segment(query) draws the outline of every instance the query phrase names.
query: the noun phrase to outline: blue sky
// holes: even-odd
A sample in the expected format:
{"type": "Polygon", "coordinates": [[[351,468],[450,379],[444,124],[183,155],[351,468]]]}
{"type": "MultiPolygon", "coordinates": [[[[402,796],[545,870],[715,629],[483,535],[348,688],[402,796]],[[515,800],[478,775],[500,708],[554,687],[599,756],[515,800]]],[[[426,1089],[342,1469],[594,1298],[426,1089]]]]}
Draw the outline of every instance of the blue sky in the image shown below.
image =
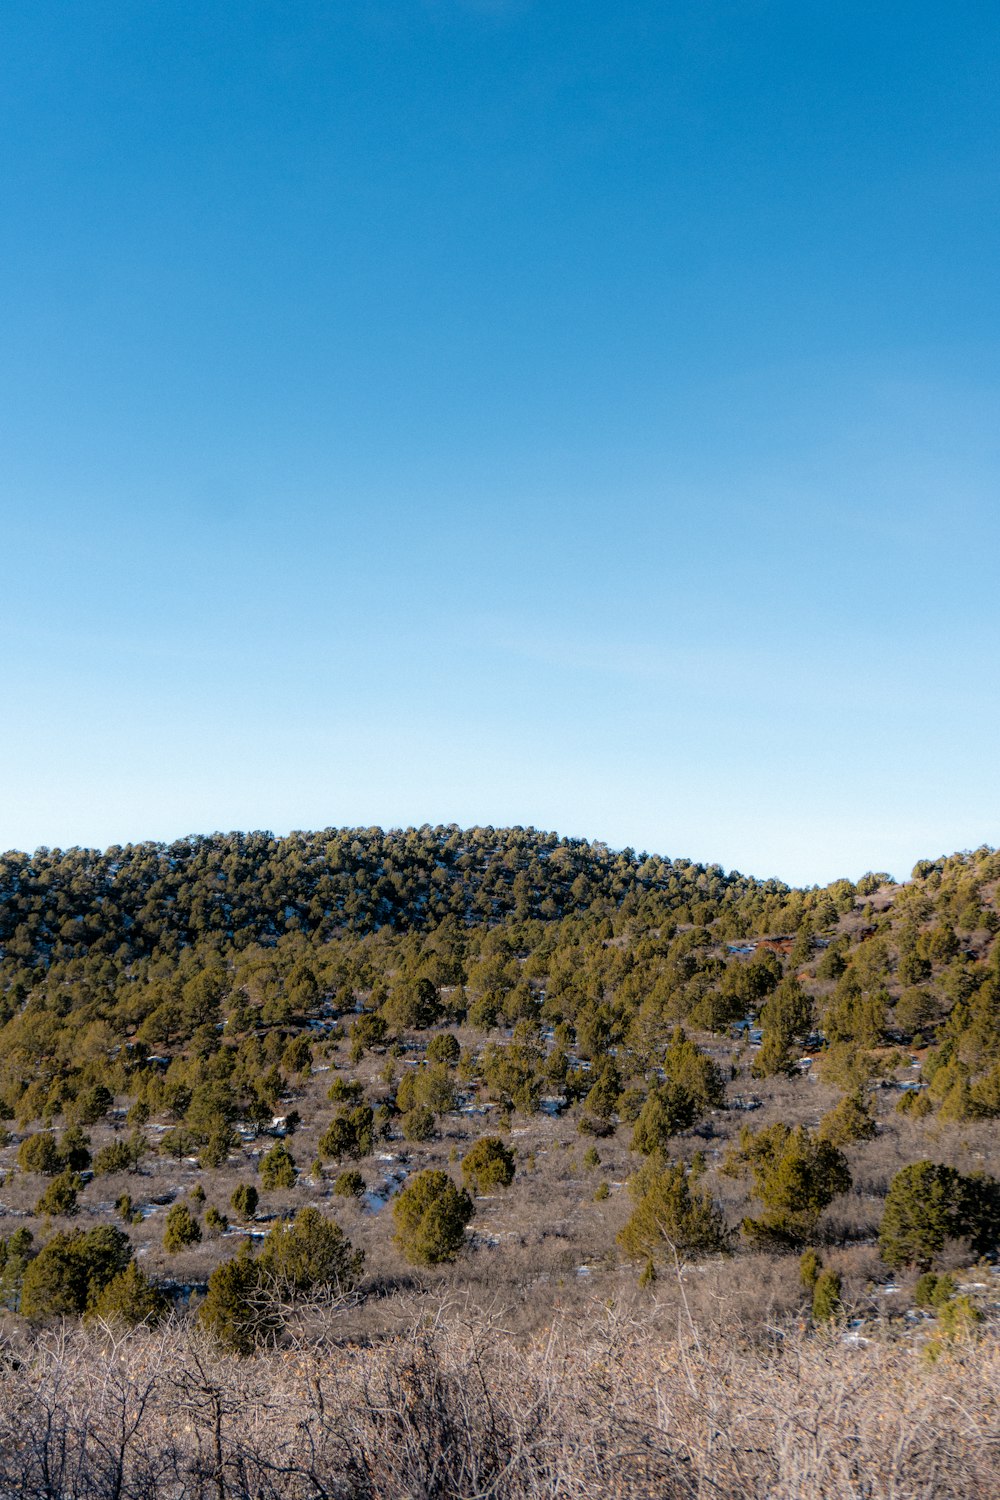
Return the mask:
{"type": "Polygon", "coordinates": [[[224,829],[437,822],[523,823],[810,883],[875,868],[904,875],[917,857],[1000,840],[998,206],[1000,14],[993,5],[546,0],[190,0],[11,0],[0,19],[0,571],[1,847],[93,845],[224,829]]]}

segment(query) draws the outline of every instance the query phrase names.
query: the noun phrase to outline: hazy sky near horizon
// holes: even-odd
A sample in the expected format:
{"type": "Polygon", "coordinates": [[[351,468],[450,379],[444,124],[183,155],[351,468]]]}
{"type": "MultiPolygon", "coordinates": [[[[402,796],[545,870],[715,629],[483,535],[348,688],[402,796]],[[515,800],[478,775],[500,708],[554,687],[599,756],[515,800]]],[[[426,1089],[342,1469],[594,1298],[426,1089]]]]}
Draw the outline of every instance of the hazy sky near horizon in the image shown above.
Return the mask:
{"type": "Polygon", "coordinates": [[[0,581],[0,847],[96,845],[227,829],[456,822],[530,825],[810,883],[875,868],[903,876],[917,857],[1000,841],[1000,367],[1000,12],[994,4],[793,0],[295,0],[9,0],[0,19],[0,581]]]}

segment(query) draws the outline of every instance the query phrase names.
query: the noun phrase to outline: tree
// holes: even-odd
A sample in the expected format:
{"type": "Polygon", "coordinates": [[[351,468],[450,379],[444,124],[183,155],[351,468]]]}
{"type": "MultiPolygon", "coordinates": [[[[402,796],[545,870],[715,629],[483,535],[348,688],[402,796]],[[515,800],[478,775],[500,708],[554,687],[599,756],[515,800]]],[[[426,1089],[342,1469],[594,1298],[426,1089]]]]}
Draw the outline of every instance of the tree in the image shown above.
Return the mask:
{"type": "Polygon", "coordinates": [[[383,1016],[372,1013],[365,1013],[356,1018],[351,1027],[351,1057],[354,1062],[359,1061],[366,1051],[384,1044],[388,1035],[388,1024],[383,1016]]]}
{"type": "Polygon", "coordinates": [[[72,1125],[64,1131],[60,1145],[60,1155],[65,1167],[74,1172],[83,1172],[91,1166],[90,1139],[83,1131],[79,1125],[72,1125]]]}
{"type": "Polygon", "coordinates": [[[436,1132],[436,1120],[433,1111],[422,1105],[417,1105],[403,1115],[401,1124],[404,1137],[409,1141],[417,1143],[425,1142],[433,1138],[436,1132]]]}
{"type": "Polygon", "coordinates": [[[5,1306],[15,1311],[19,1309],[23,1277],[31,1254],[34,1235],[26,1227],[22,1227],[6,1238],[0,1238],[0,1306],[5,1306]]]}
{"type": "Polygon", "coordinates": [[[480,1061],[481,1074],[492,1098],[507,1110],[516,1109],[525,1114],[531,1114],[537,1107],[541,1092],[541,1079],[538,1071],[543,1055],[535,1042],[515,1038],[507,1046],[489,1045],[484,1048],[480,1061]]]}
{"type": "Polygon", "coordinates": [[[248,1183],[241,1183],[234,1190],[230,1199],[230,1205],[238,1217],[245,1220],[253,1218],[257,1209],[259,1197],[256,1187],[248,1183]]]}
{"type": "Polygon", "coordinates": [[[468,1193],[458,1188],[446,1172],[429,1168],[411,1178],[393,1202],[393,1215],[396,1226],[394,1237],[404,1256],[414,1264],[435,1264],[454,1261],[463,1246],[465,1231],[474,1214],[474,1206],[468,1193]]]}
{"type": "Polygon", "coordinates": [[[803,1127],[792,1128],[780,1123],[753,1134],[747,1128],[742,1132],[735,1165],[748,1167],[752,1176],[755,1193],[769,1212],[755,1218],[745,1218],[741,1225],[742,1232],[754,1241],[792,1246],[804,1243],[812,1233],[820,1214],[836,1196],[850,1189],[851,1177],[846,1159],[837,1147],[812,1135],[803,1127]]]}
{"type": "Polygon", "coordinates": [[[109,1321],[119,1321],[129,1326],[154,1326],[168,1315],[170,1308],[168,1300],[148,1279],[133,1258],[124,1269],[107,1282],[91,1304],[89,1316],[109,1321]]]}
{"type": "Polygon", "coordinates": [[[312,1057],[312,1044],[307,1034],[301,1034],[289,1040],[282,1054],[282,1065],[287,1073],[307,1077],[311,1071],[312,1057]]]}
{"type": "Polygon", "coordinates": [[[602,1059],[590,1074],[591,1084],[584,1101],[586,1114],[580,1125],[581,1129],[600,1136],[611,1135],[614,1130],[614,1119],[622,1089],[622,1080],[614,1060],[610,1056],[602,1059]]]}
{"type": "Polygon", "coordinates": [[[64,1163],[53,1132],[45,1131],[25,1137],[18,1149],[18,1164],[24,1172],[53,1176],[63,1170],[64,1163]]]}
{"type": "Polygon", "coordinates": [[[813,1247],[807,1247],[803,1252],[799,1261],[799,1271],[801,1283],[812,1294],[823,1267],[822,1259],[813,1247]]]}
{"type": "Polygon", "coordinates": [[[208,1169],[224,1165],[233,1149],[238,1143],[238,1138],[228,1125],[219,1124],[210,1133],[198,1152],[198,1160],[201,1167],[208,1169]]]}
{"type": "Polygon", "coordinates": [[[363,1268],[363,1252],[355,1251],[337,1223],[310,1206],[300,1211],[292,1223],[277,1224],[269,1233],[259,1256],[255,1258],[247,1242],[233,1259],[218,1266],[209,1279],[206,1296],[199,1312],[199,1323],[234,1353],[250,1354],[262,1343],[276,1339],[284,1326],[289,1306],[317,1295],[342,1294],[354,1288],[363,1268]]]}
{"type": "Polygon", "coordinates": [[[370,1154],[374,1146],[374,1118],[372,1108],[366,1103],[361,1103],[352,1108],[341,1109],[334,1117],[321,1137],[318,1146],[319,1155],[338,1162],[344,1159],[360,1159],[370,1154]]]}
{"type": "Polygon", "coordinates": [[[359,1198],[365,1193],[365,1181],[360,1172],[355,1169],[348,1169],[338,1174],[333,1184],[333,1191],[335,1195],[347,1198],[359,1198]]]}
{"type": "Polygon", "coordinates": [[[860,1093],[846,1095],[821,1118],[817,1131],[818,1139],[830,1142],[833,1146],[842,1147],[854,1141],[873,1139],[877,1133],[875,1121],[866,1102],[860,1093]]]}
{"type": "Polygon", "coordinates": [[[429,1065],[406,1077],[414,1079],[415,1102],[438,1114],[444,1114],[455,1109],[457,1101],[456,1089],[452,1075],[446,1064],[438,1063],[429,1065]]]}
{"type": "Polygon", "coordinates": [[[173,1204],[166,1217],[163,1241],[164,1248],[169,1254],[177,1253],[201,1240],[202,1236],[201,1228],[186,1204],[173,1204]]]}
{"type": "Polygon", "coordinates": [[[302,1297],[320,1292],[346,1292],[352,1289],[361,1273],[364,1261],[363,1252],[355,1250],[336,1221],[326,1217],[314,1206],[300,1209],[293,1222],[278,1223],[266,1237],[259,1258],[260,1268],[286,1296],[302,1297]]]}
{"type": "Polygon", "coordinates": [[[265,1190],[286,1189],[294,1187],[296,1179],[295,1159],[282,1142],[278,1141],[261,1160],[260,1169],[261,1182],[265,1190]]]}
{"type": "Polygon", "coordinates": [[[636,1204],[631,1216],[618,1236],[618,1242],[631,1259],[663,1260],[671,1258],[675,1251],[683,1255],[706,1254],[725,1250],[729,1238],[722,1215],[707,1193],[694,1185],[683,1163],[664,1162],[662,1158],[654,1158],[644,1164],[628,1185],[636,1204]]]}
{"type": "Polygon", "coordinates": [[[462,1160],[462,1173],[465,1184],[478,1194],[486,1193],[496,1187],[509,1187],[515,1177],[515,1161],[513,1152],[497,1137],[484,1136],[477,1140],[462,1160]]]}
{"type": "Polygon", "coordinates": [[[697,1116],[696,1102],[685,1087],[669,1083],[651,1090],[640,1111],[632,1132],[631,1149],[646,1155],[652,1155],[666,1150],[671,1137],[693,1125],[697,1116]]]}
{"type": "Polygon", "coordinates": [[[952,1167],[924,1160],[902,1168],[894,1177],[888,1191],[879,1236],[879,1250],[884,1261],[892,1270],[911,1265],[923,1271],[929,1270],[949,1240],[969,1240],[971,1252],[981,1255],[995,1251],[1000,1230],[1000,1182],[982,1173],[964,1176],[952,1167]]]}
{"type": "Polygon", "coordinates": [[[327,1092],[327,1097],[332,1103],[356,1105],[363,1100],[363,1087],[359,1081],[337,1077],[332,1082],[327,1092]]]}
{"type": "Polygon", "coordinates": [[[261,1271],[247,1241],[237,1255],[216,1267],[209,1278],[206,1294],[198,1313],[198,1322],[226,1348],[237,1353],[249,1355],[263,1342],[278,1333],[282,1322],[279,1310],[263,1291],[261,1271]]]}
{"type": "Polygon", "coordinates": [[[229,1226],[228,1217],[214,1204],[208,1206],[205,1212],[205,1227],[212,1237],[216,1237],[225,1233],[229,1226]]]}
{"type": "Polygon", "coordinates": [[[452,1068],[458,1063],[461,1053],[460,1045],[457,1038],[451,1032],[440,1032],[430,1039],[426,1051],[426,1058],[429,1063],[442,1063],[452,1068]]]}
{"type": "Polygon", "coordinates": [[[77,1212],[77,1198],[83,1182],[77,1173],[66,1170],[54,1177],[36,1203],[35,1209],[36,1215],[71,1216],[77,1212]]]}
{"type": "Polygon", "coordinates": [[[125,1172],[135,1172],[148,1146],[146,1139],[140,1132],[135,1132],[126,1140],[117,1139],[99,1150],[94,1157],[93,1168],[95,1176],[125,1172]]]}
{"type": "Polygon", "coordinates": [[[705,1113],[713,1108],[721,1108],[725,1101],[725,1084],[720,1070],[710,1057],[688,1038],[683,1028],[677,1027],[672,1034],[662,1059],[665,1083],[685,1092],[690,1098],[697,1114],[705,1113]]]}
{"type": "Polygon", "coordinates": [[[125,1269],[132,1256],[131,1245],[126,1235],[116,1227],[103,1225],[86,1232],[79,1229],[57,1233],[28,1264],[24,1273],[21,1296],[21,1312],[30,1319],[81,1315],[95,1302],[106,1285],[125,1269]]]}
{"type": "Polygon", "coordinates": [[[382,1013],[386,1021],[392,1026],[403,1029],[425,1029],[435,1024],[441,1017],[442,1009],[437,989],[427,977],[421,977],[414,980],[406,980],[394,986],[389,998],[382,1007],[382,1013]]]}
{"type": "Polygon", "coordinates": [[[818,1274],[813,1289],[812,1314],[816,1322],[832,1320],[837,1317],[841,1310],[842,1279],[837,1272],[827,1269],[818,1274]]]}
{"type": "Polygon", "coordinates": [[[113,1094],[104,1084],[94,1084],[83,1090],[77,1096],[71,1109],[72,1117],[78,1125],[88,1125],[95,1124],[103,1118],[113,1103],[113,1094]]]}
{"type": "Polygon", "coordinates": [[[766,1077],[787,1071],[790,1065],[789,1052],[793,1043],[806,1034],[812,1022],[812,1003],[796,978],[790,977],[780,983],[763,1006],[760,1015],[763,1032],[762,1045],[752,1067],[753,1077],[766,1077]]]}

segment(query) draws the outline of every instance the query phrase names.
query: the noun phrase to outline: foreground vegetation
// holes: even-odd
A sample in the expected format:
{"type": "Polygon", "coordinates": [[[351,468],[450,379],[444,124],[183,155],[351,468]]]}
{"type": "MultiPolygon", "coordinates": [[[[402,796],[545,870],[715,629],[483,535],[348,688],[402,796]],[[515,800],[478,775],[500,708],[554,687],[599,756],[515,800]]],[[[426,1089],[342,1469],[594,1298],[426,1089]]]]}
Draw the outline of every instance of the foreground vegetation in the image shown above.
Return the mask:
{"type": "Polygon", "coordinates": [[[427,828],[205,838],[108,850],[7,854],[0,862],[0,1294],[8,1369],[0,1450],[11,1455],[0,1494],[350,1495],[595,1494],[643,1494],[992,1495],[1000,1218],[1000,854],[988,848],[921,863],[904,884],[878,874],[808,890],[526,830],[427,828]],[[828,1399],[840,1416],[806,1417],[828,1399]],[[448,1308],[427,1334],[427,1306],[448,1308]]]}
{"type": "Polygon", "coordinates": [[[963,1344],[931,1363],[903,1344],[880,1340],[847,1348],[836,1336],[794,1333],[763,1343],[732,1321],[723,1340],[683,1320],[679,1329],[648,1303],[639,1318],[618,1311],[555,1327],[542,1340],[515,1339],[496,1321],[471,1320],[454,1307],[427,1312],[426,1329],[363,1348],[325,1339],[322,1325],[289,1352],[239,1360],[181,1327],[127,1334],[99,1327],[66,1335],[43,1334],[30,1348],[7,1347],[9,1372],[0,1388],[0,1493],[10,1497],[73,1496],[80,1500],[222,1500],[225,1496],[272,1500],[328,1497],[332,1500],[466,1500],[473,1496],[503,1496],[513,1500],[624,1497],[634,1500],[801,1500],[805,1497],[864,1496],[868,1500],[991,1500],[996,1494],[996,1446],[1000,1436],[997,1343],[963,1344]]]}

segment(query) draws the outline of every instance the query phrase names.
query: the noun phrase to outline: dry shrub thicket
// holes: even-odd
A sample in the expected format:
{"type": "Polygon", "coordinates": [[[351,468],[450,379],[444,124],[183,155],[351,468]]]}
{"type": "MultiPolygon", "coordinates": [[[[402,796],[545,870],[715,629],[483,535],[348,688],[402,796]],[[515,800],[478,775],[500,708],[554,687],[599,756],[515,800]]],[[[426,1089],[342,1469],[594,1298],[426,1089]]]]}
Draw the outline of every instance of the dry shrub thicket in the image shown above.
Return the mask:
{"type": "Polygon", "coordinates": [[[707,1338],[684,1316],[673,1330],[659,1326],[655,1306],[645,1319],[602,1309],[526,1343],[511,1336],[497,1317],[467,1317],[453,1306],[423,1319],[420,1331],[371,1345],[344,1345],[312,1328],[301,1346],[247,1360],[224,1355],[189,1327],[172,1325],[157,1332],[71,1327],[5,1343],[0,1403],[0,1494],[4,1500],[327,1500],[541,1500],[545,1497],[632,1497],[637,1500],[938,1500],[993,1500],[998,1492],[1000,1350],[994,1335],[952,1347],[932,1362],[910,1345],[876,1337],[866,1344],[844,1343],[843,1333],[791,1333],[761,1343],[733,1329],[728,1339],[707,1338]]]}

